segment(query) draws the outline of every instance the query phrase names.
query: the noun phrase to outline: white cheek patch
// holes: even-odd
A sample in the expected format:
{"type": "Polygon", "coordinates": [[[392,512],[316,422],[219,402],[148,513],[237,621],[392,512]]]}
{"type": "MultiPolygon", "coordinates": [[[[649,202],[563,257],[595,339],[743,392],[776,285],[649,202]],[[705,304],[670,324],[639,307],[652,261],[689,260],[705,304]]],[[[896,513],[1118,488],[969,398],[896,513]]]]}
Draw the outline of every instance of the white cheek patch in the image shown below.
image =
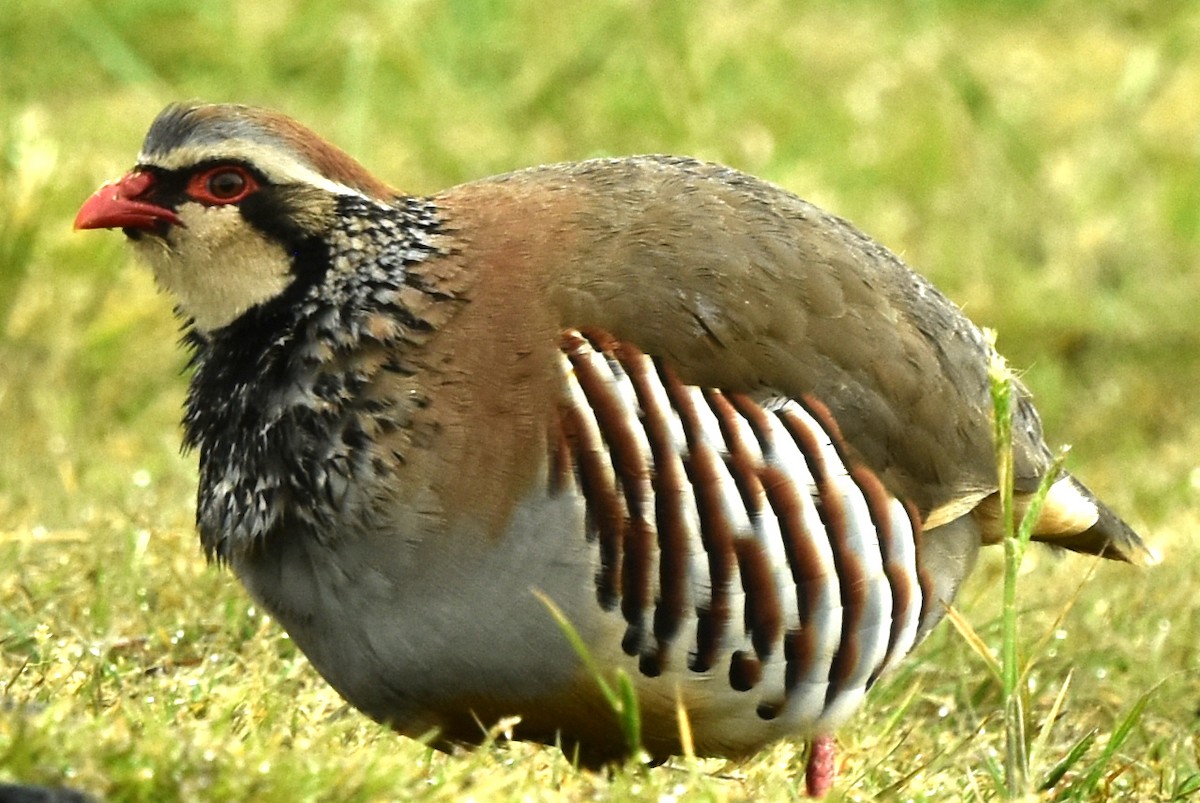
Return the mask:
{"type": "Polygon", "coordinates": [[[249,225],[234,206],[207,207],[190,201],[179,207],[178,214],[186,228],[173,228],[166,243],[156,237],[146,237],[133,241],[135,248],[152,269],[158,285],[177,299],[181,310],[202,330],[212,330],[229,324],[250,308],[278,296],[292,282],[290,257],[281,246],[249,225]]]}

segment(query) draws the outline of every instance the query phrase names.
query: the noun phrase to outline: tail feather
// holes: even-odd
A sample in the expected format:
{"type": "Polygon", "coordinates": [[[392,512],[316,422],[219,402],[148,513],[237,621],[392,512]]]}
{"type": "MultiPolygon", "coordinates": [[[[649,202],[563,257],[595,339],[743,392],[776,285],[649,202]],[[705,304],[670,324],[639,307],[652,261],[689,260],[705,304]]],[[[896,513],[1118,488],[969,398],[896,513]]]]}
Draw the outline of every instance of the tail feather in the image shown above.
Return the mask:
{"type": "MultiPolygon", "coordinates": [[[[1139,565],[1154,565],[1161,559],[1131,527],[1105,505],[1085,486],[1069,474],[1064,474],[1050,489],[1031,536],[1033,540],[1078,552],[1139,565]]],[[[994,495],[975,508],[987,542],[997,542],[1002,536],[998,499],[994,495]]],[[[1017,494],[1015,508],[1019,520],[1033,497],[1029,494],[1017,494]]]]}
{"type": "Polygon", "coordinates": [[[1074,505],[1087,505],[1096,512],[1093,523],[1082,529],[1065,527],[1056,530],[1053,526],[1043,527],[1043,523],[1058,524],[1054,517],[1057,511],[1050,509],[1049,497],[1034,531],[1034,539],[1075,551],[1139,565],[1154,565],[1160,561],[1159,555],[1144,542],[1137,532],[1102,502],[1095,497],[1089,489],[1070,475],[1066,475],[1051,487],[1069,486],[1074,505]]]}

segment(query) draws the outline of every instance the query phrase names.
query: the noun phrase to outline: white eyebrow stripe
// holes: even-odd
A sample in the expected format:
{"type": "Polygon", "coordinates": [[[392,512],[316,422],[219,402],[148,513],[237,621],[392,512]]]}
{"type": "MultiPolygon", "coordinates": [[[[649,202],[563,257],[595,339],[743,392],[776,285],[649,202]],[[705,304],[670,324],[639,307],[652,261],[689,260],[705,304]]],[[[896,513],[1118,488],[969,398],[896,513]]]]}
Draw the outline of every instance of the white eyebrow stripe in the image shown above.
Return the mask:
{"type": "Polygon", "coordinates": [[[291,150],[285,154],[254,140],[233,139],[222,143],[220,149],[184,145],[173,149],[167,154],[158,153],[152,156],[144,151],[138,154],[138,164],[169,170],[185,170],[201,162],[224,161],[243,162],[253,166],[275,184],[308,184],[337,195],[351,195],[367,197],[363,192],[331,179],[312,168],[291,150]]]}

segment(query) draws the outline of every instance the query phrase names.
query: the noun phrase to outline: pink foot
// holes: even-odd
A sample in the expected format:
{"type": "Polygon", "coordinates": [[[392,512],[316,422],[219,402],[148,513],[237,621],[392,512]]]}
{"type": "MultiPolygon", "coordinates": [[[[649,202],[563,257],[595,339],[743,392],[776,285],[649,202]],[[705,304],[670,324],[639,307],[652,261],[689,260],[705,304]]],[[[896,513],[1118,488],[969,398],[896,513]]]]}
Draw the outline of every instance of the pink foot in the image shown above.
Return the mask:
{"type": "Polygon", "coordinates": [[[815,798],[824,797],[832,787],[835,775],[834,759],[835,753],[835,743],[833,735],[826,734],[815,736],[810,743],[810,750],[806,770],[806,791],[809,796],[815,798]]]}

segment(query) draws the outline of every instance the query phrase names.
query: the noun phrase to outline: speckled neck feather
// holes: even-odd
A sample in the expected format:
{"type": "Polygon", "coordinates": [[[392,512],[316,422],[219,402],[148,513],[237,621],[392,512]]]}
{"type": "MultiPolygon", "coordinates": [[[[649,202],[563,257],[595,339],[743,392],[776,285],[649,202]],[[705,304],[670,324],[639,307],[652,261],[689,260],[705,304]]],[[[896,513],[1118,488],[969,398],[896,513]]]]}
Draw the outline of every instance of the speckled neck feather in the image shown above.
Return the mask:
{"type": "Polygon", "coordinates": [[[363,398],[362,392],[377,370],[404,372],[404,351],[427,336],[432,325],[420,314],[422,305],[454,302],[425,285],[411,266],[437,254],[438,220],[430,204],[406,198],[391,206],[349,196],[338,201],[338,224],[325,239],[311,241],[297,252],[296,280],[283,295],[252,309],[225,328],[206,334],[191,329],[184,339],[192,347],[194,375],[187,398],[184,446],[199,449],[201,478],[196,519],[208,558],[225,561],[233,550],[248,549],[268,536],[285,516],[320,516],[321,507],[290,504],[295,500],[315,498],[341,501],[372,467],[366,451],[362,417],[394,416],[388,405],[363,398]],[[375,361],[361,359],[369,350],[386,351],[386,359],[375,361]]]}

